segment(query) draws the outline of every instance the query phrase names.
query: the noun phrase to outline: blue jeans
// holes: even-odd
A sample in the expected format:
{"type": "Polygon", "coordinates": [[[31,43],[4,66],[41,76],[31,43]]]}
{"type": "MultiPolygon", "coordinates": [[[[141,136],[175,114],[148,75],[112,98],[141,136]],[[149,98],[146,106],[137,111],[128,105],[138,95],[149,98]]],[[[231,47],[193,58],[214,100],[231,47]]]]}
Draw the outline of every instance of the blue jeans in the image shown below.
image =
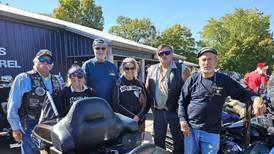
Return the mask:
{"type": "Polygon", "coordinates": [[[180,129],[179,120],[177,113],[178,112],[169,112],[169,111],[153,109],[153,117],[154,141],[155,145],[165,149],[165,141],[167,129],[167,125],[169,124],[169,126],[172,136],[174,149],[173,152],[175,154],[182,154],[184,150],[183,137],[183,135],[180,129]]]}
{"type": "Polygon", "coordinates": [[[28,118],[26,119],[23,118],[20,123],[21,130],[23,134],[23,138],[21,144],[21,154],[40,154],[40,152],[37,146],[32,142],[31,137],[31,133],[34,127],[37,123],[37,122],[33,120],[28,118]]]}
{"type": "Polygon", "coordinates": [[[269,154],[274,154],[274,147],[273,147],[269,154]]]}
{"type": "Polygon", "coordinates": [[[196,154],[200,153],[205,154],[217,154],[217,153],[219,149],[220,135],[218,134],[212,133],[208,133],[208,132],[192,128],[190,128],[190,135],[185,135],[184,138],[185,154],[196,154]]]}

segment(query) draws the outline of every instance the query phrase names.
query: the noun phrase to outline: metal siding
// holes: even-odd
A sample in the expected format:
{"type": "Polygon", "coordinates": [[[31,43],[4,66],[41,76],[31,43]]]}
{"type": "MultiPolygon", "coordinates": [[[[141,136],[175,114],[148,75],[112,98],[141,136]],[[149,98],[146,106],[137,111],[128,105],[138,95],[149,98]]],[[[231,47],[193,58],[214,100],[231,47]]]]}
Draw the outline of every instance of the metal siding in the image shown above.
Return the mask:
{"type": "Polygon", "coordinates": [[[18,74],[26,71],[31,69],[33,65],[32,61],[37,51],[44,48],[51,50],[55,59],[55,63],[52,72],[55,74],[61,73],[64,78],[68,68],[73,62],[73,57],[82,55],[86,56],[88,55],[92,55],[90,41],[91,43],[92,39],[88,38],[69,32],[62,30],[50,28],[44,28],[27,24],[18,23],[10,21],[0,19],[0,47],[6,48],[7,55],[1,56],[0,54],[0,60],[16,60],[21,67],[22,68],[0,68],[0,76],[6,75],[10,75],[14,77],[18,74]],[[71,57],[68,61],[68,56],[71,57]]]}
{"type": "Polygon", "coordinates": [[[92,39],[81,36],[70,32],[67,32],[67,43],[69,48],[68,49],[68,56],[72,56],[85,55],[92,55],[91,49],[91,45],[92,39]]]}

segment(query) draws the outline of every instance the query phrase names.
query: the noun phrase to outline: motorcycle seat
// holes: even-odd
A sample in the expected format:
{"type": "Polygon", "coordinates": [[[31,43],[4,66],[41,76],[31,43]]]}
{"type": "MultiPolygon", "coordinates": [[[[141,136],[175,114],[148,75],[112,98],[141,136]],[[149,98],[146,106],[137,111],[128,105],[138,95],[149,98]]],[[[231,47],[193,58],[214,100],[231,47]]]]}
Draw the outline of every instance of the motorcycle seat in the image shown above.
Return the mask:
{"type": "Polygon", "coordinates": [[[95,97],[91,97],[74,102],[70,110],[67,115],[52,128],[51,135],[52,142],[55,148],[60,151],[63,152],[80,149],[81,150],[85,149],[88,150],[100,145],[103,145],[111,141],[116,140],[122,135],[127,132],[138,132],[138,124],[131,119],[119,114],[115,114],[107,101],[101,98],[95,97]]]}
{"type": "Polygon", "coordinates": [[[46,121],[42,123],[36,125],[33,130],[32,133],[33,136],[51,145],[52,144],[51,135],[52,129],[54,124],[55,125],[57,123],[57,119],[54,119],[50,121],[46,121]]]}

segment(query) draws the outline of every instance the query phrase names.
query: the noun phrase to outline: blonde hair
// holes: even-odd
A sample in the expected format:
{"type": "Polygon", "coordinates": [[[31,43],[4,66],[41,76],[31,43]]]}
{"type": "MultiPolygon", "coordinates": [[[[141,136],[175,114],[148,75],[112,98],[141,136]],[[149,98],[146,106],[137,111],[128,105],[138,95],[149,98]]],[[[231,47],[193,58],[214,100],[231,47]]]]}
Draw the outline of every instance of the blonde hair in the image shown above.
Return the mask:
{"type": "Polygon", "coordinates": [[[125,58],[122,62],[122,63],[120,67],[120,74],[123,76],[125,74],[124,69],[126,64],[130,63],[134,65],[135,69],[134,75],[135,79],[137,79],[139,68],[138,62],[133,58],[125,58]]]}

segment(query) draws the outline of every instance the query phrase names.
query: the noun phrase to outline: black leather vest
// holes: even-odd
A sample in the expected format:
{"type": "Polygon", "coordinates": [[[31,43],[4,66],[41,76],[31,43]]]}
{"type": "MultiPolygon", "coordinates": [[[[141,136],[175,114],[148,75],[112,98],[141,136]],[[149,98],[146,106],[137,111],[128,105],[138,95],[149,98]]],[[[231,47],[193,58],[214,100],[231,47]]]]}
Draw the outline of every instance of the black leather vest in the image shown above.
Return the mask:
{"type": "MultiPolygon", "coordinates": [[[[182,64],[177,62],[175,62],[177,69],[173,68],[171,71],[168,82],[168,96],[165,109],[169,111],[176,111],[178,107],[178,102],[181,91],[182,85],[183,87],[182,72],[182,64]]],[[[152,74],[150,77],[149,75],[149,92],[151,99],[152,100],[155,108],[157,105],[157,103],[155,99],[155,95],[156,81],[152,74]]],[[[150,69],[148,70],[152,71],[148,73],[154,74],[158,68],[160,64],[154,64],[156,65],[152,65],[150,69]]]]}
{"type": "MultiPolygon", "coordinates": [[[[46,93],[47,89],[44,84],[42,80],[42,77],[36,71],[32,70],[28,72],[27,73],[31,80],[31,91],[28,92],[23,95],[21,107],[19,109],[19,114],[20,118],[27,117],[33,120],[38,121],[40,117],[42,107],[47,100],[46,97],[46,93]]],[[[61,88],[58,82],[57,76],[52,75],[51,80],[53,89],[53,93],[51,94],[54,100],[55,97],[58,96],[60,92],[60,88],[61,88]]]]}

